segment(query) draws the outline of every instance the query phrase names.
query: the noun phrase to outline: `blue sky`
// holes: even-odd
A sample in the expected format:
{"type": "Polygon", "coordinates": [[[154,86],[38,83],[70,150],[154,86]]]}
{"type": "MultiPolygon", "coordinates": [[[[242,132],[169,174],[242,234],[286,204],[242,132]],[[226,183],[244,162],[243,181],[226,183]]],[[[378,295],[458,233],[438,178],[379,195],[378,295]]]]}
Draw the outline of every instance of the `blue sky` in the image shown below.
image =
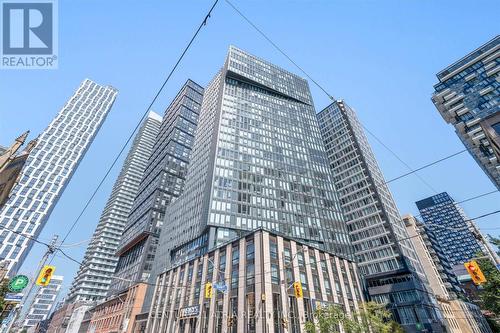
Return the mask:
{"type": "MultiPolygon", "coordinates": [[[[333,95],[344,100],[357,110],[362,122],[405,161],[415,168],[464,148],[451,126],[445,123],[430,100],[436,78],[435,73],[498,34],[499,1],[467,1],[399,1],[328,1],[324,0],[256,1],[231,0],[333,95]]],[[[64,235],[105,172],[212,3],[208,0],[172,1],[126,1],[67,0],[59,2],[59,70],[0,70],[0,144],[7,145],[23,131],[30,129],[33,137],[44,129],[84,78],[116,87],[120,92],[107,119],[58,203],[40,237],[47,241],[55,234],[64,235]]],[[[234,13],[224,0],[220,0],[212,16],[153,108],[161,114],[184,81],[189,77],[204,86],[222,65],[229,45],[234,45],[298,74],[298,70],[234,13]]],[[[421,172],[421,176],[439,192],[447,191],[458,201],[493,190],[492,184],[469,154],[463,154],[421,172]]],[[[90,239],[118,172],[116,167],[68,240],[68,245],[90,239]]],[[[401,213],[417,212],[414,202],[435,193],[414,176],[408,176],[390,185],[401,213]]],[[[392,179],[408,170],[378,143],[369,137],[380,165],[387,179],[392,179]]],[[[495,194],[462,205],[471,218],[498,209],[500,194],[495,194]]],[[[57,273],[65,276],[65,287],[70,284],[78,267],[67,259],[56,258],[57,273]]],[[[45,249],[36,244],[21,271],[33,272],[45,249]]],[[[485,229],[500,227],[500,214],[476,221],[485,232],[499,232],[485,229]]],[[[328,98],[311,84],[317,110],[328,105],[328,98]]],[[[81,261],[85,248],[85,244],[66,249],[69,254],[81,261]]]]}

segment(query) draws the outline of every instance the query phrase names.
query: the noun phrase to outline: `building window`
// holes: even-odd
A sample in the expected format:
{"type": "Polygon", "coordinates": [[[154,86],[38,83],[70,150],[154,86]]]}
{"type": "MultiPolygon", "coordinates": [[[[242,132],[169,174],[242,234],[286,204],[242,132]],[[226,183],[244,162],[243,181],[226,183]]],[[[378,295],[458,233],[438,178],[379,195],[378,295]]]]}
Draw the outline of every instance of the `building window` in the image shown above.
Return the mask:
{"type": "Polygon", "coordinates": [[[272,284],[274,284],[279,285],[280,281],[279,270],[278,265],[274,264],[272,264],[271,267],[271,280],[272,284]]]}
{"type": "Polygon", "coordinates": [[[253,260],[255,256],[255,248],[254,244],[252,240],[249,240],[248,242],[247,240],[246,255],[247,260],[253,260]]]}
{"type": "Polygon", "coordinates": [[[247,297],[247,315],[248,313],[247,322],[247,333],[251,333],[255,332],[256,328],[255,321],[255,294],[253,293],[248,293],[246,299],[247,297]]]}
{"type": "Polygon", "coordinates": [[[283,325],[283,317],[281,299],[280,294],[275,294],[273,293],[272,299],[273,303],[273,307],[274,327],[274,332],[276,333],[280,333],[284,332],[283,325]]]}

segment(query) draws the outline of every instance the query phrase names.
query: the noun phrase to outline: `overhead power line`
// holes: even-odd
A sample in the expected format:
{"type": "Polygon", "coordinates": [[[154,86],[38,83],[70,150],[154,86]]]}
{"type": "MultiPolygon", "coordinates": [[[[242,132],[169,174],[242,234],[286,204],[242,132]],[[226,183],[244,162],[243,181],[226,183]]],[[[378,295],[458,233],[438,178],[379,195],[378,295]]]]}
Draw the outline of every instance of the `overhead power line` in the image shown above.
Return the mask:
{"type": "Polygon", "coordinates": [[[228,0],[225,0],[227,4],[229,4],[233,9],[235,11],[250,25],[263,37],[277,50],[284,56],[297,68],[311,81],[321,90],[327,95],[330,100],[335,101],[335,98],[330,94],[315,80],[285,52],[275,43],[260,29],[247,17],[232,3],[228,0]]]}
{"type": "MultiPolygon", "coordinates": [[[[456,228],[452,227],[442,226],[436,223],[424,222],[422,223],[425,225],[432,225],[432,227],[436,227],[452,231],[464,231],[469,229],[469,226],[466,225],[462,228],[456,228]]],[[[476,220],[493,215],[500,213],[500,209],[496,211],[491,212],[475,217],[476,218],[467,219],[460,222],[468,222],[476,220]]],[[[399,242],[410,239],[420,236],[420,234],[416,234],[418,235],[410,236],[398,239],[395,241],[399,242]]],[[[500,228],[500,227],[496,227],[492,228],[485,228],[482,230],[499,230],[500,228]]]]}
{"type": "Polygon", "coordinates": [[[203,27],[207,24],[208,20],[211,16],[212,12],[219,1],[215,0],[215,1],[201,23],[199,25],[192,37],[184,49],[164,81],[147,107],[133,130],[130,134],[117,155],[111,164],[88,200],[64,237],[60,245],[61,247],[78,223],[104,182],[106,180],[113,168],[141,125],[141,124],[148,114],[151,108],[158,98],[166,85],[182,60],[203,27]]]}
{"type": "MultiPolygon", "coordinates": [[[[454,203],[456,205],[467,202],[484,197],[488,195],[489,195],[500,192],[499,190],[494,190],[492,191],[491,191],[477,195],[454,203]]],[[[421,213],[416,215],[413,216],[415,217],[422,217],[421,213]]],[[[431,224],[432,223],[426,222],[427,223],[431,224]]],[[[489,230],[487,229],[482,229],[485,230],[489,230]]]]}
{"type": "MultiPolygon", "coordinates": [[[[156,283],[152,283],[145,281],[134,280],[117,277],[112,277],[117,279],[134,283],[142,283],[153,286],[173,287],[178,288],[194,288],[190,285],[182,285],[178,286],[161,284],[156,283]]],[[[464,220],[464,222],[476,220],[489,216],[500,213],[500,209],[496,211],[490,212],[470,219],[464,220]]],[[[72,257],[59,248],[56,250],[60,251],[63,256],[77,264],[81,265],[82,263],[72,257]]],[[[394,241],[398,242],[422,236],[419,234],[416,235],[398,239],[394,241]]],[[[272,271],[265,271],[253,275],[257,276],[269,273],[272,271]]],[[[458,230],[465,230],[469,227],[465,227],[461,229],[457,228],[450,228],[456,231],[458,230]]],[[[325,261],[326,261],[326,257],[325,259],[321,259],[316,261],[315,263],[319,263],[325,261]]],[[[310,262],[305,262],[303,266],[307,266],[313,264],[310,262]]],[[[224,278],[224,282],[225,281],[231,278],[230,275],[228,278],[224,278]]],[[[218,268],[214,267],[214,270],[218,270],[221,273],[218,268]]],[[[493,229],[500,229],[500,227],[496,228],[490,228],[493,229]]],[[[213,266],[213,262],[209,261],[213,266]]],[[[225,275],[225,271],[224,274],[218,274],[219,275],[225,275]]],[[[443,227],[449,229],[449,227],[443,227]]]]}
{"type": "Polygon", "coordinates": [[[488,192],[478,195],[475,196],[467,199],[462,200],[456,203],[459,204],[474,200],[494,193],[500,192],[500,190],[494,190],[489,192],[488,192]]]}
{"type": "Polygon", "coordinates": [[[463,150],[457,152],[437,160],[427,164],[423,166],[404,174],[403,174],[388,181],[386,181],[386,185],[392,182],[424,169],[439,163],[446,160],[463,153],[467,151],[467,149],[463,149],[463,150]]]}
{"type": "MultiPolygon", "coordinates": [[[[235,5],[229,0],[224,1],[245,21],[254,29],[265,39],[280,53],[285,57],[298,69],[326,95],[330,100],[335,101],[335,98],[317,81],[295,61],[279,46],[261,29],[251,20],[235,5]]],[[[435,189],[419,175],[415,172],[419,170],[415,170],[407,163],[395,152],[389,147],[379,138],[363,124],[361,122],[361,126],[378,142],[387,150],[411,172],[407,174],[415,174],[422,182],[425,185],[435,193],[437,193],[436,189],[435,189]]]]}
{"type": "MultiPolygon", "coordinates": [[[[411,175],[414,171],[413,168],[401,158],[400,158],[398,154],[397,154],[372,132],[362,123],[360,121],[360,123],[364,130],[368,133],[381,145],[388,151],[401,163],[409,170],[411,175]]],[[[418,174],[419,173],[415,173],[415,176],[434,193],[438,193],[438,191],[418,174]]]]}

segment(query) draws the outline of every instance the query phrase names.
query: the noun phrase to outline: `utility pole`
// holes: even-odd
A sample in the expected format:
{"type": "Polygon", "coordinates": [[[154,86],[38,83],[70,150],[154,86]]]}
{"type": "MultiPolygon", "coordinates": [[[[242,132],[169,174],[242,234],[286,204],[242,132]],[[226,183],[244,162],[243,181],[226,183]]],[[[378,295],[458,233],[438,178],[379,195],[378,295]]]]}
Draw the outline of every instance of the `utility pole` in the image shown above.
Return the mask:
{"type": "Polygon", "coordinates": [[[35,288],[35,284],[36,278],[40,271],[45,265],[50,256],[57,250],[56,243],[58,239],[59,235],[54,235],[48,247],[39,264],[37,269],[34,273],[32,279],[31,279],[29,288],[18,307],[16,307],[14,317],[9,326],[7,330],[0,332],[10,332],[10,329],[14,323],[14,327],[19,327],[24,319],[24,314],[19,312],[24,308],[26,312],[23,313],[27,314],[35,299],[37,290],[30,300],[30,295],[35,288]],[[25,308],[25,304],[29,301],[29,306],[25,308]],[[18,318],[16,317],[19,315],[23,315],[18,318]]]}

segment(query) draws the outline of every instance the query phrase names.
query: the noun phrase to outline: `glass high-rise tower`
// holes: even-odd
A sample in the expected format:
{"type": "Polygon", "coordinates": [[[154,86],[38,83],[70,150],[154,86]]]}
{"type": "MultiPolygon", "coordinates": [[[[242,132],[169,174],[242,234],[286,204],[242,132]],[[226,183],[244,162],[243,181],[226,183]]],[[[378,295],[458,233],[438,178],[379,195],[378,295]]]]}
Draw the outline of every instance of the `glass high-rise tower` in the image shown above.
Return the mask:
{"type": "Polygon", "coordinates": [[[496,37],[440,72],[436,75],[439,81],[434,87],[435,91],[432,97],[432,101],[446,122],[453,125],[457,134],[470,153],[500,191],[500,52],[500,34],[496,37]]]}
{"type": "Polygon", "coordinates": [[[111,283],[111,279],[118,261],[116,254],[117,249],[135,198],[139,189],[139,185],[151,154],[159,131],[162,119],[157,113],[150,112],[142,124],[133,141],[131,147],[100,218],[99,222],[88,246],[82,263],[70,289],[67,299],[68,302],[87,301],[98,301],[104,299],[111,283]]]}
{"type": "Polygon", "coordinates": [[[346,256],[351,254],[348,235],[332,180],[307,81],[266,61],[231,46],[223,67],[206,88],[184,193],[167,208],[164,225],[166,232],[162,232],[157,257],[163,260],[162,265],[167,265],[180,260],[195,257],[224,242],[238,237],[256,229],[265,228],[320,247],[328,251],[346,256]]]}
{"type": "Polygon", "coordinates": [[[147,281],[151,272],[158,242],[159,235],[161,231],[166,208],[174,198],[178,197],[182,191],[190,158],[190,155],[198,120],[198,115],[203,95],[203,88],[189,79],[183,86],[166,111],[145,170],[125,227],[121,241],[117,251],[119,258],[110,292],[115,293],[132,285],[129,281],[147,281]]]}
{"type": "Polygon", "coordinates": [[[432,240],[432,246],[443,252],[448,261],[452,265],[457,265],[462,266],[463,263],[477,256],[477,254],[482,252],[492,260],[495,264],[500,264],[500,260],[494,251],[490,247],[485,239],[482,235],[473,221],[467,217],[462,209],[451,197],[448,193],[444,192],[421,200],[416,203],[427,230],[432,240]]]}
{"type": "Polygon", "coordinates": [[[317,115],[335,184],[357,259],[360,272],[365,280],[369,298],[380,303],[389,303],[394,317],[409,332],[415,331],[420,323],[433,332],[440,332],[441,327],[439,321],[440,314],[412,244],[408,238],[408,233],[366,137],[354,110],[340,100],[334,102],[319,113],[317,115]]]}
{"type": "Polygon", "coordinates": [[[20,234],[13,233],[5,229],[0,232],[0,260],[7,262],[10,276],[15,274],[24,260],[33,243],[21,234],[27,234],[34,238],[38,236],[49,218],[51,212],[105,119],[117,95],[117,90],[109,86],[101,86],[90,80],[86,79],[81,84],[75,93],[63,107],[49,125],[38,138],[36,146],[31,152],[21,172],[21,178],[12,191],[9,200],[0,211],[0,226],[15,230],[20,234]]]}

